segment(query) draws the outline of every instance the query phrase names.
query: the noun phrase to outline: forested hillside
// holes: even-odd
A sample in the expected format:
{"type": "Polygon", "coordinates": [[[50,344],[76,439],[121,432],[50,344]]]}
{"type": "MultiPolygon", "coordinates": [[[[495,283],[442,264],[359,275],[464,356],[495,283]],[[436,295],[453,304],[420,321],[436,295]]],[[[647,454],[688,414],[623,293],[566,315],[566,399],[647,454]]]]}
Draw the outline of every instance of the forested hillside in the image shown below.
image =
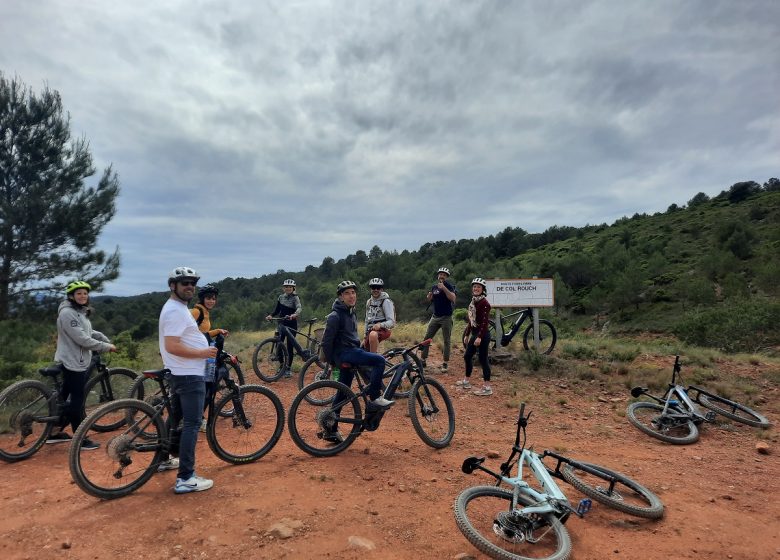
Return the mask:
{"type": "MultiPolygon", "coordinates": [[[[303,317],[325,318],[335,297],[335,285],[342,279],[352,279],[363,288],[371,277],[383,278],[396,305],[399,321],[423,319],[429,315],[425,295],[439,266],[448,266],[460,291],[459,308],[467,305],[468,284],[473,277],[497,278],[550,277],[555,278],[556,320],[563,330],[593,324],[601,325],[608,321],[612,330],[643,330],[673,333],[690,343],[717,347],[727,351],[769,351],[780,343],[780,300],[777,279],[780,275],[780,180],[771,179],[762,185],[751,181],[736,184],[712,199],[700,192],[683,205],[672,204],[665,213],[626,216],[612,224],[589,225],[581,228],[554,226],[541,233],[527,233],[519,224],[484,238],[429,242],[414,251],[383,251],[378,245],[337,260],[327,256],[319,266],[311,265],[301,272],[282,271],[256,278],[226,278],[217,284],[220,290],[219,307],[214,313],[216,323],[231,330],[257,330],[265,325],[264,316],[273,309],[284,278],[295,278],[304,307],[303,317]]],[[[123,331],[136,340],[156,335],[158,312],[168,295],[161,278],[161,292],[130,297],[93,297],[94,327],[114,337],[123,331]]],[[[32,344],[54,334],[53,311],[42,304],[5,323],[0,335],[0,378],[21,374],[32,344]]],[[[368,295],[368,289],[360,291],[359,306],[368,295]]]]}

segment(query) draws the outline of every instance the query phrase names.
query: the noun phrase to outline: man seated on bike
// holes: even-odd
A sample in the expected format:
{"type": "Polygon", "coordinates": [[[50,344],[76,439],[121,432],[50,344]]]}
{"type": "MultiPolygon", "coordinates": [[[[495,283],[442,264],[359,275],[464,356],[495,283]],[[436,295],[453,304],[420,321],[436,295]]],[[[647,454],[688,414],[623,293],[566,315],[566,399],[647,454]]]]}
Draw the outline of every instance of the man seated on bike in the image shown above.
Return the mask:
{"type": "Polygon", "coordinates": [[[388,339],[391,335],[391,330],[395,325],[395,311],[393,302],[385,291],[383,291],[384,283],[381,278],[372,278],[369,282],[369,287],[371,291],[371,296],[366,303],[366,316],[365,323],[366,335],[363,344],[363,348],[369,350],[370,352],[377,353],[381,341],[388,339]]]}
{"type": "MultiPolygon", "coordinates": [[[[344,362],[356,367],[363,365],[371,367],[368,396],[372,404],[381,408],[388,408],[395,403],[382,397],[382,378],[386,361],[382,355],[366,351],[360,347],[355,309],[357,299],[356,284],[349,280],[344,280],[337,285],[337,299],[333,302],[332,311],[327,317],[322,343],[323,352],[328,363],[338,367],[344,362]]],[[[341,370],[339,381],[349,387],[352,383],[354,372],[353,368],[341,370]]],[[[339,443],[342,439],[338,431],[324,436],[325,440],[339,443]]]]}
{"type": "MultiPolygon", "coordinates": [[[[297,330],[298,326],[297,319],[300,315],[302,310],[301,302],[299,297],[296,293],[296,282],[292,279],[286,279],[283,283],[283,293],[279,295],[275,309],[265,319],[270,321],[273,318],[282,318],[281,325],[287,327],[297,330]]],[[[294,347],[292,335],[283,330],[279,332],[282,338],[286,338],[287,351],[287,358],[288,362],[285,366],[284,378],[290,378],[292,374],[291,369],[292,360],[294,355],[293,351],[294,347]]],[[[308,351],[304,351],[300,354],[303,360],[309,359],[308,351]]]]}
{"type": "MultiPolygon", "coordinates": [[[[68,284],[65,291],[67,299],[59,305],[57,323],[57,343],[55,355],[55,361],[60,363],[63,371],[63,382],[60,397],[64,403],[70,396],[69,407],[65,412],[74,433],[84,418],[85,389],[89,375],[93,352],[116,352],[116,348],[105,335],[92,329],[90,320],[89,293],[92,287],[85,281],[75,281],[68,284]]],[[[48,437],[46,443],[56,443],[69,441],[72,437],[62,430],[48,437]]],[[[82,449],[96,449],[100,446],[86,437],[82,442],[82,449]]]]}

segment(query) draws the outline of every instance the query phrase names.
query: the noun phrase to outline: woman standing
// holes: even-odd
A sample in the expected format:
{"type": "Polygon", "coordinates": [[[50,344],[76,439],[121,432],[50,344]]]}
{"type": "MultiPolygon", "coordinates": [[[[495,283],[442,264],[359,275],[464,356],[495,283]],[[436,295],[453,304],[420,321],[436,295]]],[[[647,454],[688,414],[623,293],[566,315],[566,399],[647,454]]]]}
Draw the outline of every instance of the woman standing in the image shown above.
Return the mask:
{"type": "Polygon", "coordinates": [[[465,378],[455,384],[466,389],[471,388],[470,379],[473,367],[472,360],[474,354],[478,353],[479,361],[482,368],[483,378],[483,386],[480,390],[476,390],[472,393],[479,396],[488,396],[493,394],[490,384],[491,371],[488,358],[488,353],[490,340],[489,329],[489,316],[491,307],[486,297],[486,281],[478,277],[473,279],[471,284],[472,292],[472,299],[468,308],[468,324],[464,332],[463,341],[466,351],[464,355],[465,363],[465,378]]]}
{"type": "MultiPolygon", "coordinates": [[[[70,397],[69,406],[65,412],[74,433],[84,418],[85,387],[87,382],[91,365],[93,352],[115,352],[116,348],[103,333],[93,330],[89,318],[92,309],[88,307],[91,286],[85,281],[74,281],[66,286],[66,300],[61,303],[58,310],[57,329],[58,334],[55,361],[60,363],[63,371],[63,383],[61,393],[62,400],[66,401],[70,397]]],[[[71,440],[71,436],[61,431],[50,436],[46,443],[58,443],[71,440]]],[[[82,449],[96,449],[100,446],[86,437],[82,442],[82,449]]]]}
{"type": "MultiPolygon", "coordinates": [[[[283,293],[279,295],[275,309],[265,318],[270,321],[273,318],[281,318],[280,325],[297,330],[298,326],[297,319],[300,315],[302,310],[301,302],[299,297],[296,293],[296,282],[292,279],[286,279],[283,283],[283,293]]],[[[281,337],[286,338],[287,354],[287,364],[285,364],[285,369],[284,378],[290,378],[292,374],[291,367],[294,347],[292,334],[283,333],[281,337]]],[[[301,356],[304,360],[309,358],[305,354],[301,356]]]]}

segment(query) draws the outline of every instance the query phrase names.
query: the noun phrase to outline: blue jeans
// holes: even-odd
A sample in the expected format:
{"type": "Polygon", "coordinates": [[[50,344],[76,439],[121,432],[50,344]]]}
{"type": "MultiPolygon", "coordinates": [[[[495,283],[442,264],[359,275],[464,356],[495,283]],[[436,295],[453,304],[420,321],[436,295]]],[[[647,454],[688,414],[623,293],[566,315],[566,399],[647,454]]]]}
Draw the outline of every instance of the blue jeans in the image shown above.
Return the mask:
{"type": "MultiPolygon", "coordinates": [[[[382,379],[386,362],[382,355],[365,351],[361,348],[349,348],[340,353],[338,366],[342,362],[346,362],[356,366],[363,365],[372,366],[368,391],[368,395],[371,400],[378,398],[382,394],[383,386],[382,379]]],[[[341,371],[340,377],[340,381],[346,385],[351,386],[353,374],[353,369],[341,371]]]]}
{"type": "Polygon", "coordinates": [[[185,480],[194,475],[195,459],[195,450],[205,402],[206,386],[203,376],[191,375],[181,376],[171,375],[172,409],[171,427],[174,432],[178,431],[179,422],[183,420],[179,437],[174,433],[173,438],[175,450],[175,439],[179,440],[179,465],[177,477],[185,480]]]}

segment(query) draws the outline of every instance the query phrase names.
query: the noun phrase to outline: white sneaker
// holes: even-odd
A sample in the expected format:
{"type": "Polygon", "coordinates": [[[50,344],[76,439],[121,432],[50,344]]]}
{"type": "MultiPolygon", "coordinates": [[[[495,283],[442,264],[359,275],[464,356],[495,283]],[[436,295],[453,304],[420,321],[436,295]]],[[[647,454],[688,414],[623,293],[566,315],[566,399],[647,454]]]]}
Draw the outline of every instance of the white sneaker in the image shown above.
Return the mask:
{"type": "Polygon", "coordinates": [[[381,408],[388,408],[396,403],[395,402],[395,401],[385,399],[383,396],[381,396],[370,402],[373,404],[381,408]]]}
{"type": "Polygon", "coordinates": [[[165,472],[163,471],[178,469],[179,465],[179,458],[175,457],[172,457],[167,460],[162,462],[158,465],[157,472],[165,472]]]}
{"type": "Polygon", "coordinates": [[[207,420],[204,418],[201,423],[199,430],[200,432],[205,433],[207,430],[207,420]]]}
{"type": "Polygon", "coordinates": [[[204,491],[213,487],[213,480],[207,479],[194,475],[188,479],[184,480],[177,478],[174,490],[176,494],[204,491]]]}

